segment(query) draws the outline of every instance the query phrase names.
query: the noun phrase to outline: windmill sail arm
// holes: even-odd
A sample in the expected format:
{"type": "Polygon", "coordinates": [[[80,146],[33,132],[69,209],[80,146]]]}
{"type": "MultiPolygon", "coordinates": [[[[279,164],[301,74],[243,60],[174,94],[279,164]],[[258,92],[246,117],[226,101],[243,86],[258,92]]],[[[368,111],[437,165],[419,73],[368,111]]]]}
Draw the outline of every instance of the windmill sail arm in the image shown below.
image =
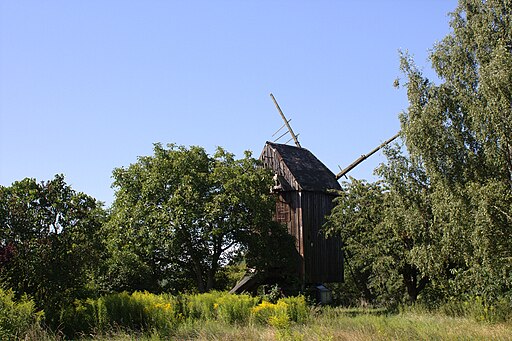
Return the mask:
{"type": "MultiPolygon", "coordinates": [[[[297,147],[301,148],[301,146],[299,142],[297,136],[299,135],[294,134],[294,133],[289,123],[290,120],[287,120],[287,119],[281,109],[275,98],[271,92],[270,96],[272,99],[277,109],[283,120],[285,125],[288,129],[289,132],[297,147]]],[[[284,133],[283,136],[285,135],[284,133]]]]}
{"type": "Polygon", "coordinates": [[[338,180],[362,162],[382,148],[394,140],[399,136],[399,132],[392,137],[384,142],[380,145],[367,154],[362,155],[347,167],[339,172],[336,176],[337,181],[338,180]]]}

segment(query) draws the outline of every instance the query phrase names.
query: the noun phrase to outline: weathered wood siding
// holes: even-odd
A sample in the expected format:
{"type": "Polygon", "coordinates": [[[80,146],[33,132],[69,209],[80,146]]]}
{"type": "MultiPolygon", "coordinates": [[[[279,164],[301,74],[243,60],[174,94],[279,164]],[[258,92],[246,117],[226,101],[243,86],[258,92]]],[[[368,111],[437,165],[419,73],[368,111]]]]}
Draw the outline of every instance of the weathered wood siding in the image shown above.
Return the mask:
{"type": "Polygon", "coordinates": [[[318,283],[343,282],[343,255],[341,238],[337,237],[332,237],[326,238],[322,231],[322,227],[326,221],[325,217],[330,214],[333,207],[333,196],[325,193],[313,192],[301,192],[302,219],[304,235],[303,235],[305,271],[305,283],[318,283]]]}
{"type": "MultiPolygon", "coordinates": [[[[302,238],[303,232],[303,225],[301,219],[301,212],[300,208],[301,204],[300,199],[299,192],[295,191],[288,191],[278,193],[278,202],[277,206],[280,206],[279,202],[286,202],[289,206],[291,215],[287,221],[283,220],[275,219],[279,222],[286,224],[288,231],[295,239],[295,245],[297,252],[296,267],[299,278],[303,281],[305,280],[304,246],[304,239],[302,238]]],[[[276,213],[276,217],[279,215],[276,213]]],[[[276,211],[278,211],[277,207],[276,211]]]]}
{"type": "Polygon", "coordinates": [[[300,187],[297,181],[286,165],[281,156],[271,146],[267,144],[264,148],[261,154],[260,159],[262,162],[264,167],[274,170],[278,174],[284,177],[294,190],[300,190],[300,187]]]}
{"type": "Polygon", "coordinates": [[[265,168],[269,168],[284,178],[288,184],[276,192],[277,198],[275,217],[277,221],[286,224],[288,231],[295,239],[298,256],[297,263],[297,270],[299,277],[304,284],[311,283],[343,282],[343,256],[341,239],[334,237],[326,239],[322,233],[322,227],[325,222],[325,217],[330,214],[333,204],[334,196],[323,191],[302,190],[301,185],[294,176],[277,150],[267,143],[262,152],[260,158],[265,168]]]}

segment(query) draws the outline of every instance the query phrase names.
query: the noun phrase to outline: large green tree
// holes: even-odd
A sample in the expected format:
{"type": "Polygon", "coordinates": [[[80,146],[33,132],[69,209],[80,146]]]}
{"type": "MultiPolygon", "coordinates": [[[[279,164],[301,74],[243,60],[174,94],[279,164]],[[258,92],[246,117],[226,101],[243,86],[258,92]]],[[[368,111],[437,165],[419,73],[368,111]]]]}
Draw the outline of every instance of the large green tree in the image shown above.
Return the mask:
{"type": "Polygon", "coordinates": [[[382,184],[378,183],[369,183],[351,178],[349,182],[343,182],[341,194],[335,199],[336,205],[328,217],[325,227],[327,235],[337,234],[341,237],[344,245],[346,278],[354,284],[358,292],[358,296],[348,300],[354,304],[361,298],[368,302],[389,298],[387,293],[396,291],[392,286],[400,285],[396,268],[393,264],[396,258],[392,255],[382,253],[391,250],[395,250],[393,241],[388,231],[382,229],[384,202],[384,196],[382,184]]]}
{"type": "Polygon", "coordinates": [[[87,294],[86,287],[94,275],[102,249],[99,232],[105,216],[101,203],[89,196],[75,191],[65,183],[63,176],[57,174],[53,180],[39,183],[29,178],[14,183],[8,187],[0,186],[0,279],[3,285],[14,290],[18,296],[26,293],[34,298],[39,308],[44,308],[48,321],[57,322],[60,309],[75,299],[87,294]]]}
{"type": "Polygon", "coordinates": [[[431,57],[432,65],[440,80],[438,85],[425,77],[406,53],[401,56],[401,68],[405,75],[409,105],[408,110],[400,115],[402,135],[407,151],[401,151],[398,146],[386,149],[387,162],[376,171],[382,177],[379,183],[372,184],[356,181],[344,185],[344,190],[329,220],[330,233],[341,233],[349,259],[354,265],[355,271],[364,281],[363,293],[378,300],[388,301],[405,289],[410,299],[415,300],[426,287],[427,303],[439,302],[449,297],[482,296],[486,305],[503,296],[510,296],[512,289],[512,1],[461,0],[452,17],[451,26],[453,31],[432,49],[431,57]]]}
{"type": "Polygon", "coordinates": [[[249,256],[248,265],[286,261],[275,252],[265,260],[266,249],[257,250],[263,240],[273,241],[282,234],[283,227],[273,222],[271,217],[276,203],[269,192],[272,182],[270,173],[259,166],[259,162],[248,153],[240,160],[220,147],[212,157],[202,148],[154,144],[154,155],[139,158],[137,162],[126,168],[114,169],[114,186],[116,193],[108,226],[111,256],[106,274],[106,281],[111,284],[111,289],[182,290],[193,287],[202,292],[215,288],[215,279],[220,267],[245,254],[249,256]]]}
{"type": "Polygon", "coordinates": [[[423,165],[405,155],[398,144],[386,149],[385,153],[387,158],[386,164],[382,164],[375,172],[382,177],[385,190],[384,195],[385,206],[382,213],[383,217],[382,225],[391,233],[391,238],[396,241],[395,248],[392,252],[397,253],[396,260],[396,265],[406,291],[409,301],[415,301],[430,280],[432,273],[436,273],[438,269],[433,268],[432,256],[435,256],[433,246],[438,244],[433,226],[433,217],[430,196],[431,191],[430,180],[424,170],[423,165]]]}
{"type": "Polygon", "coordinates": [[[512,0],[462,0],[452,15],[451,26],[453,31],[434,47],[431,56],[432,65],[441,81],[438,85],[424,76],[406,54],[402,58],[402,69],[406,77],[406,86],[410,104],[408,110],[401,115],[402,132],[411,157],[420,159],[431,182],[431,193],[430,197],[435,223],[432,228],[437,232],[439,241],[438,254],[444,256],[434,258],[437,268],[446,265],[453,276],[445,283],[451,294],[472,293],[492,299],[512,290],[512,0]]]}
{"type": "Polygon", "coordinates": [[[336,205],[328,219],[327,232],[340,235],[344,242],[347,260],[348,276],[352,276],[358,289],[366,300],[387,304],[401,302],[405,296],[410,301],[415,301],[430,279],[428,274],[432,268],[431,259],[433,252],[431,247],[435,242],[432,229],[432,214],[429,202],[429,182],[421,166],[413,162],[401,153],[400,148],[396,146],[387,150],[388,162],[377,170],[383,180],[373,183],[369,183],[351,178],[350,182],[343,183],[342,192],[336,200],[336,205]]]}

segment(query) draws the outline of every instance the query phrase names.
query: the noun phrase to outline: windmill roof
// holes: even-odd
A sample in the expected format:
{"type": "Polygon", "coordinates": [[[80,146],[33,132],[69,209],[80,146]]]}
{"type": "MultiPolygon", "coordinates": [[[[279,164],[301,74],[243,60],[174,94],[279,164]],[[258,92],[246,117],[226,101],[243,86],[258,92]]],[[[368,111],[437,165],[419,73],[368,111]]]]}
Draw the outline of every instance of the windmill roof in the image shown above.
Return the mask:
{"type": "Polygon", "coordinates": [[[326,166],[307,149],[288,145],[269,142],[267,142],[267,145],[271,146],[279,155],[286,166],[292,174],[302,190],[311,191],[324,191],[331,189],[341,190],[341,187],[336,178],[335,174],[330,171],[326,166]]]}

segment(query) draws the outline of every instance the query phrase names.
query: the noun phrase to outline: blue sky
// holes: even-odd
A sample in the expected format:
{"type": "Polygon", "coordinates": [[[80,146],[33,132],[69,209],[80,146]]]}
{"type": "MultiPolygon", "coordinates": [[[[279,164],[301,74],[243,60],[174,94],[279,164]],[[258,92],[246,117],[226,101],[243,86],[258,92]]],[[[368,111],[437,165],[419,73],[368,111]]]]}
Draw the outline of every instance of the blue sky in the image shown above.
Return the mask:
{"type": "MultiPolygon", "coordinates": [[[[400,76],[398,50],[407,50],[429,75],[428,51],[450,31],[448,13],[456,8],[456,0],[386,1],[248,1],[9,1],[0,1],[0,185],[7,186],[28,176],[42,182],[62,172],[71,186],[109,204],[113,201],[111,170],[135,162],[140,155],[151,155],[154,142],[204,146],[209,153],[221,146],[241,157],[244,150],[251,150],[257,158],[265,142],[283,124],[268,93],[273,93],[305,148],[309,149],[335,173],[394,134],[399,130],[398,113],[408,108],[405,89],[395,89],[392,82],[400,76]]],[[[349,174],[360,179],[374,180],[372,170],[385,159],[379,152],[349,174]]]]}

